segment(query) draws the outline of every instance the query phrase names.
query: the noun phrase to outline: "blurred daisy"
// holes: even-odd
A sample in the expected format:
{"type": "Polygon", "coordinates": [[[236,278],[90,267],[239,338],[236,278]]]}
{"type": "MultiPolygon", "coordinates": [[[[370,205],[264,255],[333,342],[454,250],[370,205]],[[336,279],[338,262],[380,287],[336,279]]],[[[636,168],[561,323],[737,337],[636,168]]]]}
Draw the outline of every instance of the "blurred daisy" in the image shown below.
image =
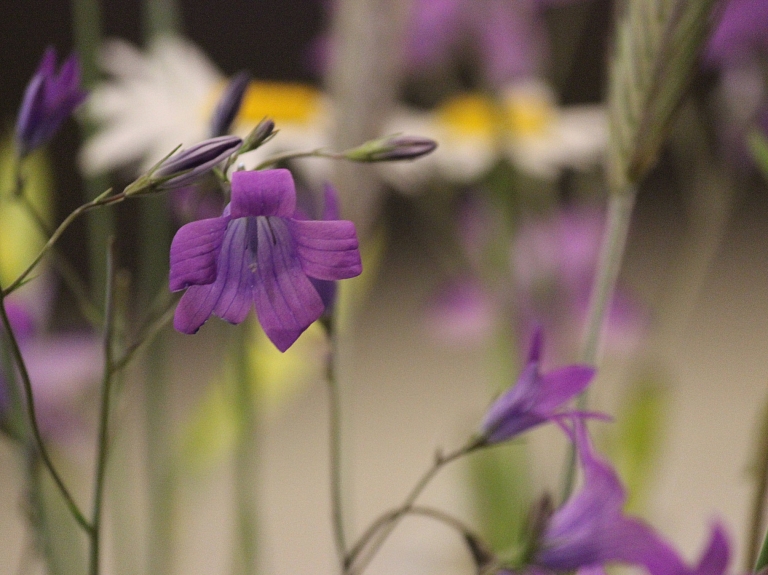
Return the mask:
{"type": "Polygon", "coordinates": [[[607,138],[607,126],[604,111],[599,105],[557,107],[550,87],[536,79],[509,85],[497,101],[479,93],[466,93],[450,98],[431,112],[403,110],[387,125],[386,132],[417,133],[440,142],[436,151],[417,164],[401,163],[381,167],[384,177],[399,188],[416,189],[431,178],[440,177],[452,182],[466,183],[478,180],[500,159],[505,158],[522,171],[538,178],[554,179],[564,167],[585,170],[600,163],[607,138]]]}
{"type": "MultiPolygon", "coordinates": [[[[88,175],[139,164],[141,170],[147,169],[179,145],[189,146],[209,137],[212,116],[226,84],[226,78],[197,46],[180,37],[167,36],[157,39],[146,53],[119,39],[107,42],[102,54],[102,67],[112,78],[94,90],[85,110],[100,128],[87,142],[81,153],[81,166],[88,175]]],[[[257,81],[249,83],[233,128],[234,133],[244,136],[265,117],[272,117],[280,131],[279,135],[261,148],[243,157],[247,167],[251,167],[267,157],[288,150],[319,148],[324,145],[328,119],[327,104],[319,91],[308,85],[257,81]]],[[[314,166],[318,162],[302,162],[314,166]]]]}

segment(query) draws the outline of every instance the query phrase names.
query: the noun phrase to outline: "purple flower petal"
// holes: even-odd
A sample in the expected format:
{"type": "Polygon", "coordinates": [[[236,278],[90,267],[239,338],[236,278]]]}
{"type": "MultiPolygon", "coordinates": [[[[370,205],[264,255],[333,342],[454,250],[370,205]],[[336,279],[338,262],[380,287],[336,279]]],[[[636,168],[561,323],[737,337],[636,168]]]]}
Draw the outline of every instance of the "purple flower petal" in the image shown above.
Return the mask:
{"type": "Polygon", "coordinates": [[[594,452],[584,424],[581,420],[574,420],[573,436],[584,475],[583,487],[552,515],[543,536],[535,562],[539,565],[555,571],[569,571],[614,561],[644,565],[654,575],[662,575],[662,567],[670,569],[669,575],[677,569],[684,569],[684,565],[675,551],[647,525],[641,521],[624,515],[622,509],[626,499],[626,495],[615,471],[607,462],[597,457],[594,452]]]}
{"type": "Polygon", "coordinates": [[[296,252],[302,268],[307,275],[322,280],[337,280],[355,277],[361,273],[362,265],[359,250],[359,244],[354,225],[349,221],[339,220],[329,221],[289,220],[289,226],[290,232],[296,243],[296,252]]]}
{"type": "Polygon", "coordinates": [[[281,169],[259,171],[239,171],[232,174],[232,188],[231,217],[236,218],[254,216],[277,216],[289,218],[293,216],[296,209],[296,197],[294,181],[289,170],[281,169]]]}
{"type": "Polygon", "coordinates": [[[285,351],[309,325],[319,318],[324,310],[322,300],[302,269],[302,265],[295,251],[289,228],[285,221],[279,218],[257,218],[256,281],[253,292],[256,309],[259,320],[266,334],[280,351],[285,351]]]}
{"type": "Polygon", "coordinates": [[[585,365],[571,365],[545,374],[540,377],[539,391],[540,396],[536,409],[543,413],[551,413],[563,404],[581,393],[595,376],[596,369],[585,365]]]}
{"type": "Polygon", "coordinates": [[[231,323],[236,324],[242,322],[250,309],[254,277],[250,267],[252,263],[251,255],[247,249],[249,241],[249,225],[253,225],[249,219],[238,219],[230,222],[222,240],[215,281],[208,285],[191,285],[178,304],[174,317],[174,327],[180,332],[190,334],[196,333],[209,317],[214,314],[231,323]]]}
{"type": "Polygon", "coordinates": [[[170,250],[170,291],[177,291],[192,285],[203,285],[212,283],[216,279],[217,269],[217,260],[228,223],[226,218],[215,218],[200,220],[186,224],[179,229],[173,239],[170,250]]]}

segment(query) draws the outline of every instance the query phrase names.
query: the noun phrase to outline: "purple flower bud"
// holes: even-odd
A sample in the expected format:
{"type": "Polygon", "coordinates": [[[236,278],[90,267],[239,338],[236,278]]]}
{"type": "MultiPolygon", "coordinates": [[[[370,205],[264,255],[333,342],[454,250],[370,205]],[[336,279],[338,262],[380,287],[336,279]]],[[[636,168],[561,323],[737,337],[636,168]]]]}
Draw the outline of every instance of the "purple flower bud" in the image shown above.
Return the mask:
{"type": "Polygon", "coordinates": [[[239,111],[246,91],[249,85],[251,77],[247,71],[241,71],[231,79],[218,103],[213,115],[209,132],[212,138],[228,134],[233,123],[239,111]]]}
{"type": "Polygon", "coordinates": [[[240,148],[242,141],[238,136],[222,136],[206,140],[163,160],[148,173],[142,176],[125,189],[125,195],[133,195],[144,194],[159,191],[176,189],[190,185],[240,148]]]}
{"type": "Polygon", "coordinates": [[[23,156],[48,142],[66,119],[84,100],[88,94],[80,88],[80,65],[76,56],[72,55],[63,63],[57,76],[55,72],[56,53],[54,48],[49,48],[44,55],[35,73],[27,86],[17,120],[15,137],[19,155],[23,156]]]}
{"type": "Polygon", "coordinates": [[[389,136],[367,142],[356,148],[349,150],[344,153],[345,158],[353,161],[370,162],[412,160],[430,153],[438,147],[435,141],[425,137],[396,135],[398,136],[389,136]]]}
{"type": "Polygon", "coordinates": [[[241,153],[245,153],[256,149],[271,139],[276,134],[274,121],[268,118],[263,118],[245,139],[241,153]]]}

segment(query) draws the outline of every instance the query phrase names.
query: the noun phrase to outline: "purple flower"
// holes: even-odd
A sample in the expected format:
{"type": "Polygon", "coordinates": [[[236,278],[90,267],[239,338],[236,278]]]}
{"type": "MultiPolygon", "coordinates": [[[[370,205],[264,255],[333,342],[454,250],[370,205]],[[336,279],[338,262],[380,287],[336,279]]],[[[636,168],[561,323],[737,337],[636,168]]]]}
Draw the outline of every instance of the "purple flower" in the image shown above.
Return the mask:
{"type": "Polygon", "coordinates": [[[542,534],[533,561],[535,566],[553,571],[571,571],[584,568],[593,569],[611,561],[644,566],[652,575],[722,575],[728,562],[728,546],[723,530],[717,525],[713,530],[711,540],[698,565],[692,568],[688,567],[673,548],[648,525],[638,519],[624,514],[622,509],[626,499],[626,494],[614,469],[594,453],[584,422],[574,418],[572,429],[566,428],[575,444],[584,478],[582,488],[550,517],[542,534]]]}
{"type": "Polygon", "coordinates": [[[46,50],[37,70],[27,86],[17,120],[15,136],[19,155],[23,156],[48,142],[66,119],[86,98],[87,94],[80,86],[80,65],[76,56],[72,55],[63,63],[57,75],[55,70],[56,52],[52,47],[46,50]]]}
{"type": "Polygon", "coordinates": [[[500,396],[490,408],[481,426],[482,438],[488,443],[497,443],[511,438],[530,428],[565,415],[559,410],[563,405],[585,389],[594,376],[595,372],[594,368],[583,365],[572,365],[544,374],[539,372],[542,341],[541,332],[537,331],[534,335],[527,364],[518,379],[517,383],[500,396]]]}
{"type": "Polygon", "coordinates": [[[283,169],[261,171],[242,171],[233,173],[231,202],[221,217],[192,222],[179,229],[171,245],[170,287],[173,292],[187,288],[175,312],[174,325],[179,332],[193,334],[213,314],[234,324],[243,322],[253,304],[262,327],[279,350],[285,351],[309,325],[321,316],[326,306],[309,278],[332,281],[354,277],[361,273],[362,267],[354,223],[343,220],[310,221],[297,218],[295,186],[290,171],[283,169]]]}

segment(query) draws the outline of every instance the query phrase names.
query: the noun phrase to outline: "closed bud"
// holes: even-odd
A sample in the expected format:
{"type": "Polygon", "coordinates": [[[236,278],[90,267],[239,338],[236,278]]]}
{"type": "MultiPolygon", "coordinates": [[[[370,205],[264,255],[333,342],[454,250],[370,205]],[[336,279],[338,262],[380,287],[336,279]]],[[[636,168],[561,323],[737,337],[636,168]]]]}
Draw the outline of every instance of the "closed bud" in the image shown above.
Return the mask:
{"type": "Polygon", "coordinates": [[[216,137],[228,134],[237,115],[241,107],[244,96],[250,82],[250,73],[243,71],[234,76],[230,81],[224,91],[218,103],[213,115],[209,132],[211,137],[216,137]]]}
{"type": "Polygon", "coordinates": [[[264,118],[259,123],[246,137],[240,152],[242,154],[256,149],[271,139],[276,134],[274,121],[268,118],[264,118]]]}
{"type": "Polygon", "coordinates": [[[412,160],[430,153],[437,147],[437,143],[429,138],[414,136],[395,135],[369,141],[357,147],[344,152],[343,157],[352,161],[365,162],[376,162],[389,161],[412,160]]]}
{"type": "Polygon", "coordinates": [[[221,162],[225,160],[240,148],[242,141],[238,136],[221,136],[206,140],[176,154],[165,158],[148,172],[126,188],[125,195],[132,195],[143,194],[180,188],[190,185],[221,162]]]}

